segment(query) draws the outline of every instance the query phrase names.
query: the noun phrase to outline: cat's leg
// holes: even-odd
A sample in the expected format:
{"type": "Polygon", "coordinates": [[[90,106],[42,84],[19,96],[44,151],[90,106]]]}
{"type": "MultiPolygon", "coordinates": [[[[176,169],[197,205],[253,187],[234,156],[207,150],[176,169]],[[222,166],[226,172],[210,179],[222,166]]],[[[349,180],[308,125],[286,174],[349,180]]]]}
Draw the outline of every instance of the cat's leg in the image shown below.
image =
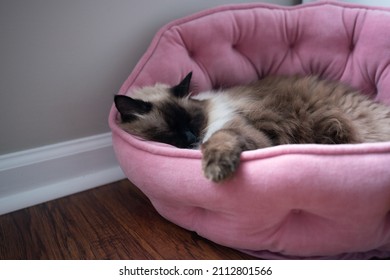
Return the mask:
{"type": "Polygon", "coordinates": [[[314,139],[314,143],[325,144],[338,144],[357,143],[362,141],[358,136],[352,122],[344,116],[345,115],[337,110],[328,110],[328,111],[319,113],[313,116],[313,120],[314,126],[313,131],[315,132],[314,139]]]}
{"type": "Polygon", "coordinates": [[[236,120],[232,125],[217,131],[201,146],[203,156],[202,161],[202,166],[205,177],[215,182],[219,182],[232,176],[239,166],[241,151],[250,150],[271,146],[271,142],[265,134],[257,130],[254,127],[236,120]]]}

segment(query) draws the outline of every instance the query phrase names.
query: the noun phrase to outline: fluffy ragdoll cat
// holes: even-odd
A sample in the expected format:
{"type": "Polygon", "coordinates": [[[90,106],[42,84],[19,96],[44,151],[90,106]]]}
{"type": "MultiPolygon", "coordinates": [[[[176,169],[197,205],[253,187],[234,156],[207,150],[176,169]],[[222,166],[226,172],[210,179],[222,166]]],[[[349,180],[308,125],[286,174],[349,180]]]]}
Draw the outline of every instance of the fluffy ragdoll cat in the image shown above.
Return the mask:
{"type": "Polygon", "coordinates": [[[210,180],[218,182],[231,176],[238,167],[242,151],[284,144],[301,143],[336,144],[386,141],[390,141],[390,108],[373,101],[356,91],[340,83],[321,80],[313,76],[303,77],[268,77],[248,85],[213,91],[203,92],[193,96],[190,91],[191,72],[177,85],[172,87],[162,84],[142,88],[133,92],[131,97],[120,95],[115,96],[115,104],[121,116],[121,127],[129,133],[144,139],[166,143],[181,148],[200,148],[202,152],[202,166],[204,174],[210,180]]]}

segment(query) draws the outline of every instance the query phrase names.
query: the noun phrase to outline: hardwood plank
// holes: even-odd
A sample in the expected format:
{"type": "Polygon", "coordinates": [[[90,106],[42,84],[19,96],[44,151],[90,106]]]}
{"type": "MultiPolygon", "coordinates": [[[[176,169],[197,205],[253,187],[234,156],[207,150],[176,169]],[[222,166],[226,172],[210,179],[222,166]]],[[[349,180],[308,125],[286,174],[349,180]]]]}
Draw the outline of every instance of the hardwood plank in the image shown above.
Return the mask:
{"type": "Polygon", "coordinates": [[[232,249],[220,246],[173,224],[161,217],[155,210],[145,195],[140,192],[128,179],[117,182],[77,194],[0,216],[0,259],[253,259],[252,257],[232,249]]]}

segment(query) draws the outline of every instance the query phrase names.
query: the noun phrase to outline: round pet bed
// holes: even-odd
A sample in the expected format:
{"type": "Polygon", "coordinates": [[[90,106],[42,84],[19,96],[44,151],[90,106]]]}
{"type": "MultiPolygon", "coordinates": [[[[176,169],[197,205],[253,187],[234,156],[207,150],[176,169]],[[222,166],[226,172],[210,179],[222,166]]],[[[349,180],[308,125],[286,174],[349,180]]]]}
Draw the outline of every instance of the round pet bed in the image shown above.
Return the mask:
{"type": "MultiPolygon", "coordinates": [[[[237,249],[262,258],[365,258],[390,256],[390,142],[380,143],[345,145],[285,145],[244,152],[238,172],[230,180],[217,184],[207,180],[201,172],[201,151],[180,149],[168,145],[140,140],[124,132],[118,125],[118,113],[113,105],[109,118],[115,153],[126,176],[146,194],[158,212],[165,218],[214,242],[237,249]]],[[[193,92],[246,83],[271,74],[315,74],[327,79],[340,80],[361,90],[375,99],[390,105],[390,10],[333,2],[318,2],[310,4],[288,7],[257,3],[217,7],[170,23],[159,31],[146,52],[121,88],[119,94],[130,94],[134,88],[159,82],[174,85],[192,70],[193,92]]]]}

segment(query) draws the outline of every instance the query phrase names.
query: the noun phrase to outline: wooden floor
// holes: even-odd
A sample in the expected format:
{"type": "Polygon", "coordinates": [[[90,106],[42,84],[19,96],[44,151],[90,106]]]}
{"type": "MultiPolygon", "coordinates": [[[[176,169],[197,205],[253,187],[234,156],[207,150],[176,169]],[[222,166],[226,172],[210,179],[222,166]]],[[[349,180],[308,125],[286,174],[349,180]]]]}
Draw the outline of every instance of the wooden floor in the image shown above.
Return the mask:
{"type": "Polygon", "coordinates": [[[166,259],[251,259],[252,257],[208,241],[163,219],[154,209],[146,197],[133,185],[127,179],[84,192],[0,216],[0,259],[166,259]]]}

